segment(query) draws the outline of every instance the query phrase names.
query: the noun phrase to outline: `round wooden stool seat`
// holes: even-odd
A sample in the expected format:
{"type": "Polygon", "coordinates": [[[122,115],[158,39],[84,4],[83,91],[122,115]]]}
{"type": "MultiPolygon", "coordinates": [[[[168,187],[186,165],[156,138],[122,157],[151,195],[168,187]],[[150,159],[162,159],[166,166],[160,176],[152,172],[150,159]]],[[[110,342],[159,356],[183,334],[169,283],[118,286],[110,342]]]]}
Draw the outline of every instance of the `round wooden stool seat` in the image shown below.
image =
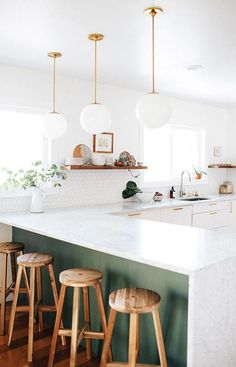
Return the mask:
{"type": "Polygon", "coordinates": [[[7,253],[7,254],[19,252],[24,250],[24,244],[19,242],[0,242],[0,253],[7,253]]]}
{"type": "Polygon", "coordinates": [[[158,307],[160,302],[161,298],[159,294],[153,291],[145,289],[139,288],[124,288],[115,291],[111,293],[109,297],[109,301],[110,307],[119,312],[124,313],[147,313],[152,312],[152,310],[158,307]]]}
{"type": "Polygon", "coordinates": [[[27,253],[17,258],[17,264],[26,267],[41,267],[47,265],[52,264],[54,259],[52,255],[48,254],[38,253],[27,253]]]}
{"type": "Polygon", "coordinates": [[[78,268],[74,268],[72,269],[66,270],[60,273],[59,278],[61,284],[72,287],[84,287],[96,284],[98,281],[102,279],[103,275],[100,271],[94,269],[78,268]]]}

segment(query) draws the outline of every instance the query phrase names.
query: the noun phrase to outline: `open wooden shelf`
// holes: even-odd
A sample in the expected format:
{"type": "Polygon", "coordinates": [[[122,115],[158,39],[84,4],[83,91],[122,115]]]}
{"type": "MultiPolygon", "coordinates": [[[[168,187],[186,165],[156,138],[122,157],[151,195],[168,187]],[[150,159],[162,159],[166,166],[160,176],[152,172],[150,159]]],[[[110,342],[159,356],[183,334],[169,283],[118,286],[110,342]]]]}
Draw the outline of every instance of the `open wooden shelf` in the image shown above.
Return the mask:
{"type": "Polygon", "coordinates": [[[233,169],[231,168],[236,168],[236,165],[226,164],[211,164],[213,165],[208,165],[208,168],[218,168],[216,169],[221,168],[229,168],[233,169]]]}
{"type": "Polygon", "coordinates": [[[146,166],[109,166],[101,165],[103,166],[93,165],[72,165],[68,166],[64,165],[63,164],[62,169],[67,170],[141,170],[149,168],[146,166]]]}

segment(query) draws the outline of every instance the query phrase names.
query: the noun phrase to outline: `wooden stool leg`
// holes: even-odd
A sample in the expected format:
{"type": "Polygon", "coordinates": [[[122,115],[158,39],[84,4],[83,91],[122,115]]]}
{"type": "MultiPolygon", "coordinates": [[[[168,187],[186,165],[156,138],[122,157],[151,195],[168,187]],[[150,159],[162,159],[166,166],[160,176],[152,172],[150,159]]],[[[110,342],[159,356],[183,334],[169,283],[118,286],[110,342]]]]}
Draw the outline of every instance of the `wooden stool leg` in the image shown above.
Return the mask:
{"type": "Polygon", "coordinates": [[[12,282],[15,286],[16,278],[16,262],[15,253],[11,253],[10,255],[11,265],[12,282]]]}
{"type": "MultiPolygon", "coordinates": [[[[89,300],[89,289],[88,287],[84,287],[83,289],[84,303],[84,318],[86,323],[88,323],[88,327],[87,330],[90,330],[90,317],[89,300]]],[[[88,360],[91,360],[92,356],[91,341],[91,339],[86,339],[86,356],[88,360]]]]}
{"type": "Polygon", "coordinates": [[[70,367],[76,367],[77,363],[77,348],[78,330],[79,312],[80,292],[80,288],[76,287],[73,292],[73,302],[72,319],[72,323],[71,340],[71,344],[70,363],[70,367]]]}
{"type": "MultiPolygon", "coordinates": [[[[25,286],[27,290],[27,295],[28,301],[29,303],[29,295],[30,291],[29,286],[29,281],[27,271],[27,270],[24,266],[23,271],[23,273],[25,286]]],[[[23,251],[20,251],[20,256],[24,254],[23,251]]]]}
{"type": "Polygon", "coordinates": [[[139,355],[140,345],[140,321],[139,314],[137,314],[137,321],[136,336],[136,362],[138,362],[139,355]]]}
{"type": "Polygon", "coordinates": [[[48,363],[48,367],[53,367],[54,360],[56,349],[57,340],[59,328],[60,326],[62,313],[64,302],[65,294],[66,290],[66,286],[62,284],[61,287],[59,299],[57,309],[56,319],[55,322],[53,335],[51,345],[48,363]]]}
{"type": "MultiPolygon", "coordinates": [[[[52,264],[50,264],[48,265],[48,269],[51,285],[53,293],[54,301],[57,309],[58,307],[58,294],[56,282],[55,276],[52,264]]],[[[66,344],[66,340],[65,336],[61,336],[62,344],[64,347],[66,344]]],[[[62,319],[61,321],[60,319],[60,326],[62,329],[64,328],[62,319]]]]}
{"type": "Polygon", "coordinates": [[[17,274],[16,283],[14,293],[13,301],[11,311],[10,319],[9,323],[8,336],[8,341],[7,345],[10,346],[12,338],[13,328],[14,326],[15,316],[17,304],[19,292],[21,279],[22,273],[22,266],[19,266],[17,274]]]}
{"type": "Polygon", "coordinates": [[[137,332],[138,318],[138,314],[134,313],[131,313],[130,316],[129,338],[129,346],[128,359],[128,363],[129,367],[135,367],[136,365],[136,359],[137,355],[136,351],[137,343],[137,332]]]}
{"type": "Polygon", "coordinates": [[[157,308],[152,311],[155,331],[156,335],[157,343],[159,354],[160,359],[161,367],[167,367],[167,363],[165,350],[162,332],[162,330],[159,313],[158,309],[157,308]]]}
{"type": "Polygon", "coordinates": [[[33,358],[33,346],[34,326],[34,308],[35,288],[35,271],[36,271],[35,267],[32,267],[30,270],[30,293],[29,312],[29,316],[28,335],[28,362],[32,362],[33,358]]]}
{"type": "MultiPolygon", "coordinates": [[[[95,287],[98,304],[99,311],[102,325],[102,328],[103,330],[105,336],[107,332],[107,324],[105,312],[103,298],[101,284],[99,281],[95,287]]],[[[110,363],[112,360],[112,355],[111,348],[109,348],[109,357],[108,359],[110,363]]]]}
{"type": "MultiPolygon", "coordinates": [[[[36,273],[37,297],[37,303],[39,306],[42,300],[42,285],[41,272],[41,268],[39,267],[37,268],[36,269],[36,273]]],[[[39,310],[38,313],[38,328],[39,332],[43,332],[43,315],[42,311],[39,310]]]]}
{"type": "Polygon", "coordinates": [[[113,309],[111,309],[109,317],[108,326],[107,331],[105,337],[103,348],[101,359],[100,367],[105,367],[108,359],[112,335],[117,312],[113,309]]]}
{"type": "Polygon", "coordinates": [[[6,290],[7,272],[7,254],[2,254],[2,276],[1,295],[1,306],[0,325],[0,334],[1,336],[5,334],[5,318],[6,294],[6,290]]]}

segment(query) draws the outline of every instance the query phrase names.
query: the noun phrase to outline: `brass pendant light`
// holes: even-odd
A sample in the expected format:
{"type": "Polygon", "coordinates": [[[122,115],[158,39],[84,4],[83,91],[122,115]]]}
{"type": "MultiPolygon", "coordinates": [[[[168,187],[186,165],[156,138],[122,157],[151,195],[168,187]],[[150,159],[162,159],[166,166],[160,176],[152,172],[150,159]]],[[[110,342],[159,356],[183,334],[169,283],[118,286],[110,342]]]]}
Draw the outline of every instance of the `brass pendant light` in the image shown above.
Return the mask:
{"type": "Polygon", "coordinates": [[[92,103],[84,107],[81,113],[80,118],[81,124],[84,130],[91,134],[97,134],[105,132],[109,127],[111,123],[110,113],[105,106],[97,102],[97,42],[103,40],[104,36],[98,33],[93,33],[88,36],[89,40],[94,42],[94,95],[92,103]]]}
{"type": "Polygon", "coordinates": [[[157,128],[163,126],[169,119],[171,113],[167,98],[156,91],[155,82],[156,77],[155,74],[155,19],[157,15],[163,13],[163,10],[159,7],[150,7],[145,9],[144,10],[144,14],[150,16],[152,21],[152,91],[142,97],[138,102],[136,108],[136,114],[137,118],[142,125],[149,128],[157,128]]]}
{"type": "Polygon", "coordinates": [[[43,132],[46,137],[50,139],[56,139],[64,135],[67,129],[67,124],[65,119],[60,113],[56,112],[56,59],[61,57],[62,55],[61,53],[57,52],[48,52],[48,57],[53,59],[53,63],[52,92],[52,110],[44,117],[43,124],[43,132]]]}

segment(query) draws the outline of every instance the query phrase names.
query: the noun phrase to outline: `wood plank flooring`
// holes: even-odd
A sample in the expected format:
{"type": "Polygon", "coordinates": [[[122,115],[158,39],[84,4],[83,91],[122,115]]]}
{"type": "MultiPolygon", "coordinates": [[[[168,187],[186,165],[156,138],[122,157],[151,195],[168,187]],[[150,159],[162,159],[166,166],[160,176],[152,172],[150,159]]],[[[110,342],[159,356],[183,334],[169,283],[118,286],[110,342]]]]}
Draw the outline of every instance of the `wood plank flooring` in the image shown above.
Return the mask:
{"type": "MultiPolygon", "coordinates": [[[[27,362],[27,346],[28,324],[28,314],[18,314],[16,318],[15,327],[14,329],[12,346],[10,348],[6,346],[7,336],[0,336],[0,367],[46,367],[49,353],[52,334],[52,330],[45,327],[45,331],[42,333],[38,333],[35,325],[34,344],[34,360],[31,364],[27,362]]],[[[54,365],[56,367],[69,367],[69,357],[70,351],[69,338],[67,338],[67,346],[63,347],[59,338],[58,343],[58,347],[54,365]]],[[[85,367],[98,367],[100,362],[98,358],[93,357],[91,361],[86,360],[85,352],[81,349],[79,354],[78,365],[85,367]]],[[[7,306],[7,323],[10,311],[10,306],[7,306]]]]}

